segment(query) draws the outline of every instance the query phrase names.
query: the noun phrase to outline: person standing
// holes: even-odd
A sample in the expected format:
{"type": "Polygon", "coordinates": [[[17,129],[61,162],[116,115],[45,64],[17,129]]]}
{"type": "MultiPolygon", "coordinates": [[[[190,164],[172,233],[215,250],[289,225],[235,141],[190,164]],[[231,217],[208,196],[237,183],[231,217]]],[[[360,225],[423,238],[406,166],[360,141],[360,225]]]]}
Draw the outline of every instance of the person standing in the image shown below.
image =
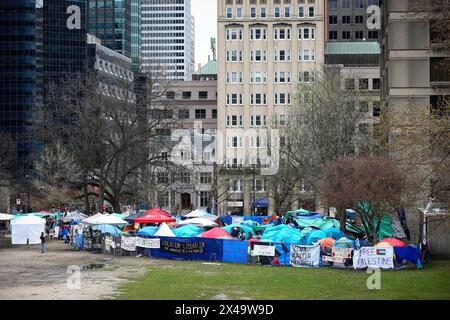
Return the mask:
{"type": "Polygon", "coordinates": [[[45,236],[44,232],[42,232],[40,237],[41,243],[41,253],[44,254],[45,252],[45,236]]]}

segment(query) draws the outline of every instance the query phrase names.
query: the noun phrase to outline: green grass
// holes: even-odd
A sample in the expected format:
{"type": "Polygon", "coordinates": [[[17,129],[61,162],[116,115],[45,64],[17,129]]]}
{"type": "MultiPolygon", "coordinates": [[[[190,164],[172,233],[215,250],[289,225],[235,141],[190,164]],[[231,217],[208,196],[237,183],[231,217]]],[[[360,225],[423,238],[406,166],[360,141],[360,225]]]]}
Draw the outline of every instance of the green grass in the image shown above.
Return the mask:
{"type": "Polygon", "coordinates": [[[209,265],[198,262],[186,262],[182,264],[149,267],[149,272],[144,275],[121,287],[121,293],[114,296],[115,299],[184,300],[235,299],[276,300],[321,299],[450,299],[450,261],[435,261],[429,264],[422,270],[381,271],[381,290],[368,290],[366,283],[370,275],[363,271],[330,269],[326,268],[314,269],[292,268],[279,268],[233,264],[209,265]]]}

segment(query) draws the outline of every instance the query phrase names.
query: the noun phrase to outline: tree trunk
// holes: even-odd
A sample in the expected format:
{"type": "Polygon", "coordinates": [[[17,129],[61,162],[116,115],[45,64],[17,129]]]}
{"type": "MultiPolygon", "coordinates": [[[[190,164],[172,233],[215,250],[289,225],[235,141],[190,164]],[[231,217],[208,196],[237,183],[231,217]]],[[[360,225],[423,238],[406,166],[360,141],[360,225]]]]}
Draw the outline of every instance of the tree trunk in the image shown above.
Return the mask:
{"type": "Polygon", "coordinates": [[[346,231],[346,209],[344,208],[337,208],[340,219],[339,218],[340,224],[340,229],[344,234],[346,231]]]}
{"type": "Polygon", "coordinates": [[[85,215],[90,215],[89,200],[88,194],[87,173],[85,176],[83,189],[84,195],[85,215]]]}
{"type": "Polygon", "coordinates": [[[103,213],[104,196],[103,189],[103,185],[101,182],[99,185],[99,212],[102,213],[103,213]]]}

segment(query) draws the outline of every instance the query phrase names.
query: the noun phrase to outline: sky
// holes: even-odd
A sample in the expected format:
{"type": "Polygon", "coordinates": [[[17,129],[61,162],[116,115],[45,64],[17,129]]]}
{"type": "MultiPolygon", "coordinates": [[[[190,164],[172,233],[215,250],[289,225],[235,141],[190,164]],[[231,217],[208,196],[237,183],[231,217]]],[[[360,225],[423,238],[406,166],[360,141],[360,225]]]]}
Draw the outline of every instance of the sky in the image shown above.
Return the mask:
{"type": "Polygon", "coordinates": [[[195,18],[195,62],[195,71],[199,63],[205,65],[208,61],[208,55],[212,56],[212,52],[210,49],[210,38],[213,37],[217,38],[217,0],[192,0],[192,13],[195,18]]]}

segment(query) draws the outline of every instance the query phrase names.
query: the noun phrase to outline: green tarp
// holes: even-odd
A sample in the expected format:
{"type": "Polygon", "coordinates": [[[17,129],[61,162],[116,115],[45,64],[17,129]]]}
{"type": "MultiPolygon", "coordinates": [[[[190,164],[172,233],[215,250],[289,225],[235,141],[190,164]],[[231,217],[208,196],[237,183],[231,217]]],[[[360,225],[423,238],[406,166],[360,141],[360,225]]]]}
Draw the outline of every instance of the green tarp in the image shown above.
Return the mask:
{"type": "Polygon", "coordinates": [[[338,220],[333,219],[329,219],[325,218],[316,219],[302,218],[295,218],[294,220],[298,225],[300,229],[302,229],[308,227],[312,227],[323,230],[324,229],[335,228],[339,229],[340,228],[340,224],[338,220]]]}

